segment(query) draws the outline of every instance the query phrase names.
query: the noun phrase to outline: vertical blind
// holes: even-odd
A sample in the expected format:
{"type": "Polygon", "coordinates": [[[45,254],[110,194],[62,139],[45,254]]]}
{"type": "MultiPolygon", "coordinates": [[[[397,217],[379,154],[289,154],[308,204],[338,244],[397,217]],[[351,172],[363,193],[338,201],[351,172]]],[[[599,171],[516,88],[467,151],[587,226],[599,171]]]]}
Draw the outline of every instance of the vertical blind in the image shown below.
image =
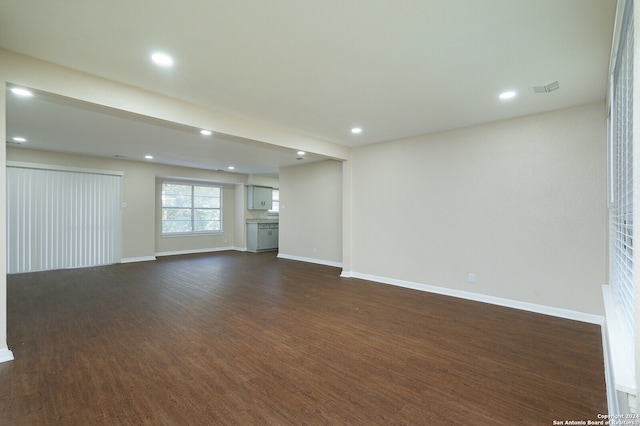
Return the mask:
{"type": "Polygon", "coordinates": [[[7,174],[7,272],[14,273],[103,265],[119,262],[121,254],[121,217],[120,208],[121,175],[112,175],[8,166],[7,174]]]}
{"type": "Polygon", "coordinates": [[[611,243],[611,276],[610,283],[615,302],[621,313],[629,335],[633,335],[634,324],[633,301],[634,271],[633,254],[633,212],[634,208],[633,187],[633,90],[633,20],[629,18],[633,13],[625,13],[627,19],[623,23],[615,67],[612,78],[610,132],[611,178],[610,221],[611,243]]]}

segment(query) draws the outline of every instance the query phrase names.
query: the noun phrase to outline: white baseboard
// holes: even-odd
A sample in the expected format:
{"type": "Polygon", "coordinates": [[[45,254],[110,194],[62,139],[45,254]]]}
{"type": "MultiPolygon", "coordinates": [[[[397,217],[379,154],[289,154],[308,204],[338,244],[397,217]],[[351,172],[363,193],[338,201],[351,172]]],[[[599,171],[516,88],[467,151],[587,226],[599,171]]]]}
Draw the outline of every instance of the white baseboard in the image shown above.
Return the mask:
{"type": "Polygon", "coordinates": [[[155,253],[155,257],[169,256],[190,254],[194,254],[214,252],[222,251],[237,250],[237,248],[232,246],[226,247],[220,247],[212,248],[196,249],[173,251],[159,252],[155,253]]]}
{"type": "Polygon", "coordinates": [[[149,256],[130,258],[123,258],[120,263],[128,263],[148,261],[153,261],[157,260],[157,257],[178,255],[193,254],[212,252],[233,250],[238,251],[245,252],[247,251],[246,247],[229,246],[229,247],[208,248],[204,249],[198,249],[175,251],[158,252],[153,256],[149,256]]]}
{"type": "Polygon", "coordinates": [[[305,262],[341,268],[343,263],[331,261],[319,259],[297,256],[289,255],[281,253],[278,253],[277,257],[280,258],[285,259],[305,262]]]}
{"type": "Polygon", "coordinates": [[[153,256],[143,256],[145,257],[125,258],[121,259],[121,263],[130,263],[148,261],[155,261],[157,257],[153,256]]]}
{"type": "Polygon", "coordinates": [[[386,284],[454,297],[496,305],[542,314],[604,326],[604,316],[591,314],[559,308],[525,302],[482,294],[412,282],[350,271],[344,271],[340,276],[347,277],[351,277],[386,284]]]}
{"type": "Polygon", "coordinates": [[[14,360],[13,352],[6,347],[2,349],[0,349],[0,363],[14,360]]]}

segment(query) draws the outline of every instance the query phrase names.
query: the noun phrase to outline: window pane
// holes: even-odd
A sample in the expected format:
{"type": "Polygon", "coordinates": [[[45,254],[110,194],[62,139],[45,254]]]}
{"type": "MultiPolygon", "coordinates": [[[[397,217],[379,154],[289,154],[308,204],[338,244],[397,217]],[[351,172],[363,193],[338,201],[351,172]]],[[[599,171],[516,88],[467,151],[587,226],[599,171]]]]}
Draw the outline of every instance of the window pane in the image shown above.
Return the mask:
{"type": "Polygon", "coordinates": [[[162,220],[176,220],[191,221],[191,209],[169,208],[163,208],[162,213],[162,220]]]}
{"type": "Polygon", "coordinates": [[[194,220],[220,220],[220,211],[216,209],[195,209],[194,212],[194,220]]]}
{"type": "Polygon", "coordinates": [[[220,222],[218,221],[194,221],[194,231],[198,232],[207,231],[217,231],[221,229],[220,222]]]}
{"type": "Polygon", "coordinates": [[[191,232],[191,221],[175,221],[172,220],[168,221],[162,221],[162,233],[176,233],[191,232]]]}
{"type": "Polygon", "coordinates": [[[220,197],[220,188],[216,187],[199,186],[195,186],[194,189],[194,195],[197,196],[220,197]]]}
{"type": "Polygon", "coordinates": [[[191,197],[183,195],[164,195],[163,198],[163,207],[186,207],[191,208],[191,197]]]}
{"type": "Polygon", "coordinates": [[[163,194],[172,195],[184,195],[191,196],[191,191],[192,185],[187,185],[171,184],[163,183],[163,194]]]}
{"type": "Polygon", "coordinates": [[[213,208],[220,208],[220,198],[209,197],[199,196],[194,196],[194,207],[213,208]]]}

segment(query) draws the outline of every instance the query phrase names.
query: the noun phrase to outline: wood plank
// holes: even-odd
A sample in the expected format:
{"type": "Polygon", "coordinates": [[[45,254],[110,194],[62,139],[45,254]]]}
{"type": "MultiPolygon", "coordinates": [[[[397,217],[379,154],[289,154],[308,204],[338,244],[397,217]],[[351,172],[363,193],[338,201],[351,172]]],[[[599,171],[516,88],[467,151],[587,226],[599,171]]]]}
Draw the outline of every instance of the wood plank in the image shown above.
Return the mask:
{"type": "Polygon", "coordinates": [[[552,424],[553,420],[594,419],[607,410],[600,328],[594,325],[338,276],[340,269],[275,258],[275,253],[217,253],[164,258],[149,262],[8,276],[8,341],[16,360],[0,365],[0,424],[277,424],[493,424],[552,424]]]}

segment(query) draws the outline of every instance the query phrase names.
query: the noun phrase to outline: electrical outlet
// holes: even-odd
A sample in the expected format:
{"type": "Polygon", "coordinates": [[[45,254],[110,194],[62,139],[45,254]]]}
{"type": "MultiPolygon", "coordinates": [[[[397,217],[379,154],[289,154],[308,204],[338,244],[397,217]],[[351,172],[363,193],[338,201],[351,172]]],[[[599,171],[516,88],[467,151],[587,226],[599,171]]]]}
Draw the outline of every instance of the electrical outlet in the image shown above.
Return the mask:
{"type": "Polygon", "coordinates": [[[468,282],[471,283],[476,283],[476,277],[475,273],[469,273],[468,278],[468,282]]]}

